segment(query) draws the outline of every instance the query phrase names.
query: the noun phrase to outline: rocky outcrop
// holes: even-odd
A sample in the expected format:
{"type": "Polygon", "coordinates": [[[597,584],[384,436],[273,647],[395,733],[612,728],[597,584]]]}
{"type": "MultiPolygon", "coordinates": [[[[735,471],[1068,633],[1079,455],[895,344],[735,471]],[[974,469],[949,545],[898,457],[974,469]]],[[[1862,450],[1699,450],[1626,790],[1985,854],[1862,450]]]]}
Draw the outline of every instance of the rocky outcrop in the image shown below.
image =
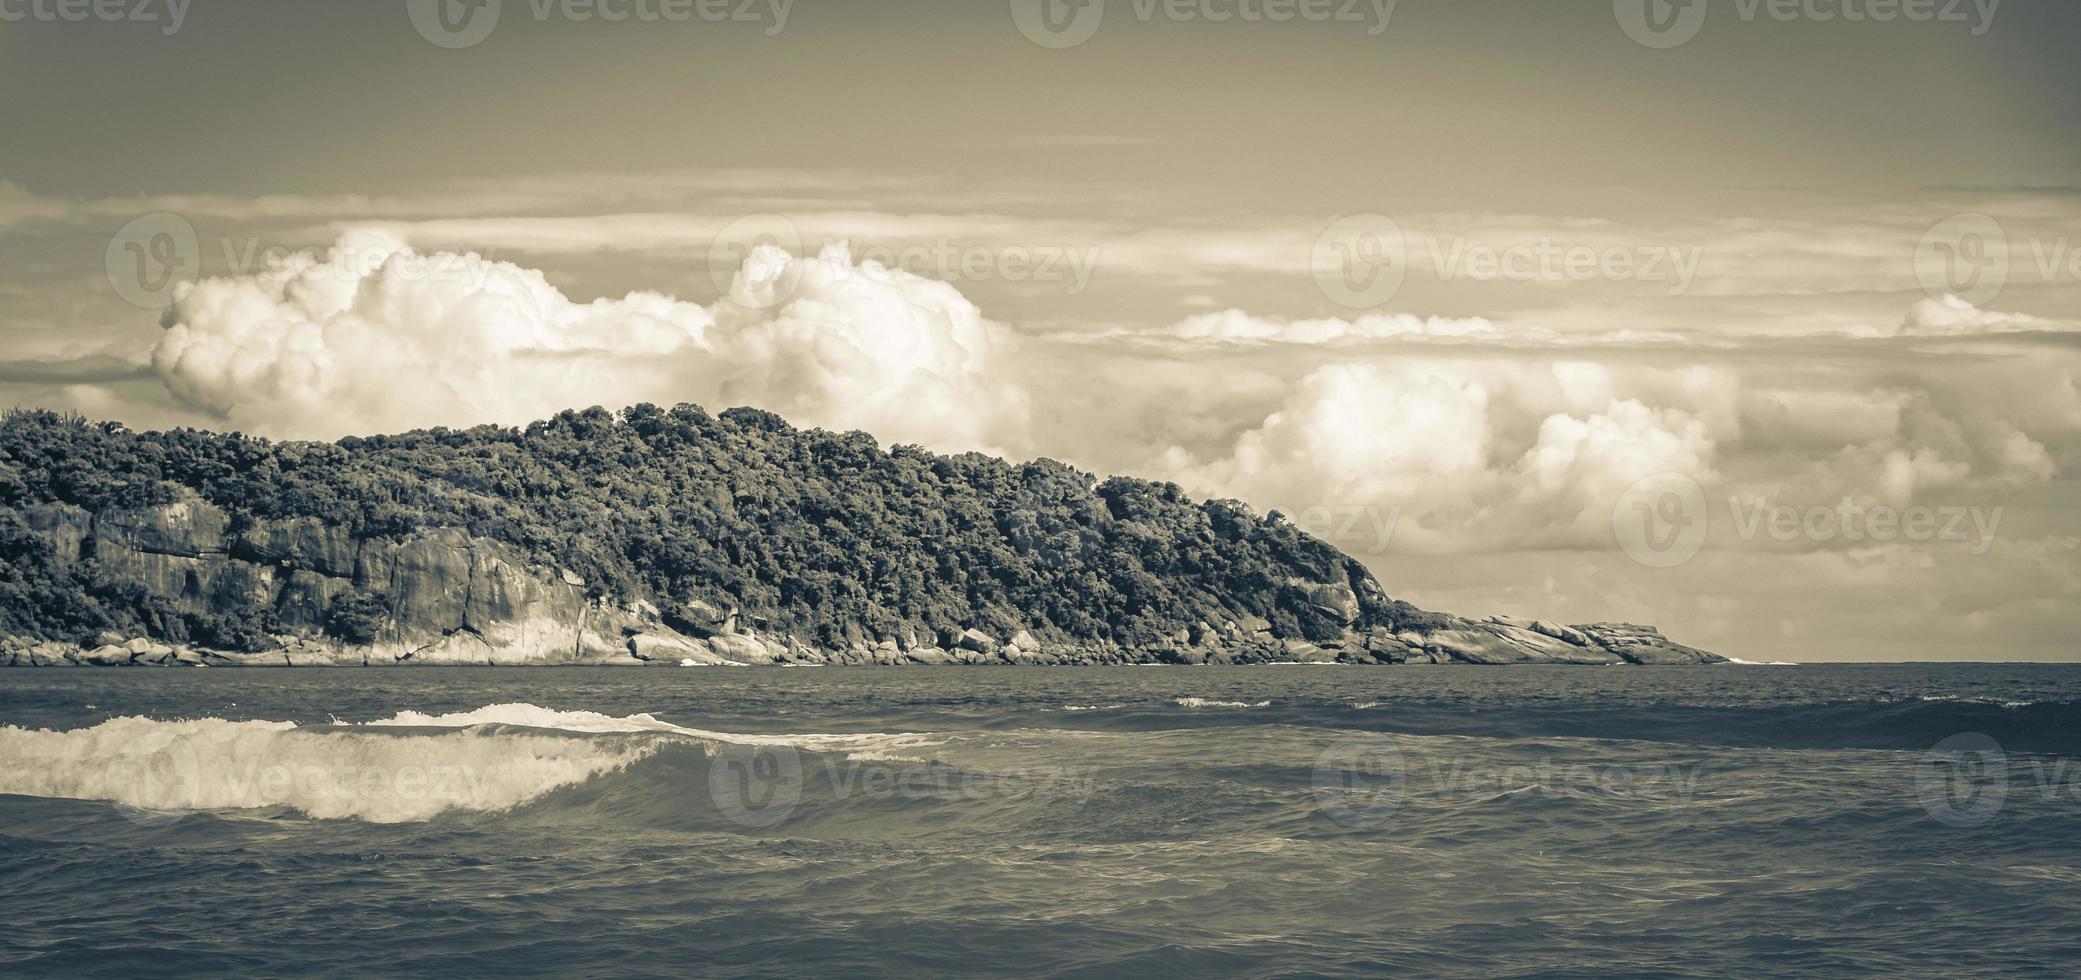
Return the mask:
{"type": "Polygon", "coordinates": [[[589,596],[580,576],[530,563],[509,545],[452,528],[427,529],[403,538],[362,538],[315,520],[257,521],[239,528],[218,508],[193,500],[147,510],[93,514],[60,504],[26,507],[25,523],[51,542],[60,563],[95,560],[104,574],[142,586],[183,612],[238,617],[265,611],[283,630],[264,651],[233,653],[109,635],[85,646],[16,639],[0,644],[0,666],[232,666],[618,664],[696,665],[817,663],[892,665],[1046,665],[1138,663],[1239,664],[1275,662],[1381,664],[1694,664],[1722,662],[1719,657],[1669,641],[1653,628],[1618,624],[1569,626],[1499,617],[1477,620],[1450,618],[1424,628],[1398,631],[1362,625],[1361,589],[1377,597],[1380,586],[1369,578],[1353,585],[1289,580],[1285,587],[1342,632],[1312,641],[1276,636],[1271,623],[1258,617],[1195,623],[1136,647],[1053,643],[1024,629],[1002,637],[982,628],[948,630],[922,644],[913,629],[895,638],[859,639],[840,649],[818,649],[789,636],[762,633],[758,619],[715,597],[682,597],[663,611],[648,601],[611,602],[589,596]],[[344,597],[379,597],[380,614],[362,643],[325,635],[328,618],[344,597]]]}

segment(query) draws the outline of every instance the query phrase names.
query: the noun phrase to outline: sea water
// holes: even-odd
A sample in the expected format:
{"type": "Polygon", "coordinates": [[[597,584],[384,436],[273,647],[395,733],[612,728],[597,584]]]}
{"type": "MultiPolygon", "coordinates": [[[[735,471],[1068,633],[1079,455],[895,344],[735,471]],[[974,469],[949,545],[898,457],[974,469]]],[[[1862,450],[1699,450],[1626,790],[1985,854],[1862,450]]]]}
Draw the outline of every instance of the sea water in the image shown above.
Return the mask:
{"type": "Polygon", "coordinates": [[[1419,667],[749,669],[19,670],[0,672],[0,975],[927,975],[1114,976],[1461,974],[2073,974],[2081,960],[2081,667],[1861,665],[1697,668],[1419,667]]]}

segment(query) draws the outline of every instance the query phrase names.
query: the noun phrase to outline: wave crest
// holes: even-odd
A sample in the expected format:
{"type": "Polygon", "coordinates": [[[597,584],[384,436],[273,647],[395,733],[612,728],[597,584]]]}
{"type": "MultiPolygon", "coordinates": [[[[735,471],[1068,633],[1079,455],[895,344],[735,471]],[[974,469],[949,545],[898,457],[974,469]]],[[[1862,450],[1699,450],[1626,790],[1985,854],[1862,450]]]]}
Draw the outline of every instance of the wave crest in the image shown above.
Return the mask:
{"type": "Polygon", "coordinates": [[[919,734],[741,735],[684,728],[642,713],[620,717],[585,711],[568,712],[527,704],[504,704],[440,715],[407,710],[369,723],[301,726],[290,722],[116,718],[85,729],[58,732],[0,726],[0,794],[105,801],[149,811],[289,809],[315,818],[390,823],[425,821],[450,811],[493,812],[509,810],[644,760],[667,744],[693,742],[710,755],[723,743],[870,755],[935,743],[919,734]]]}
{"type": "Polygon", "coordinates": [[[0,756],[11,761],[0,773],[0,794],[109,801],[148,811],[286,809],[323,819],[355,819],[376,823],[424,821],[451,810],[500,812],[626,766],[654,752],[656,740],[592,739],[474,729],[435,734],[410,734],[299,727],[290,723],[212,719],[172,722],[127,716],[68,733],[0,727],[0,756]]]}
{"type": "Polygon", "coordinates": [[[1269,700],[1252,703],[1237,701],[1216,700],[1197,697],[1181,697],[1173,699],[1173,704],[1184,708],[1215,708],[1238,709],[1266,708],[1272,706],[1269,700]]]}

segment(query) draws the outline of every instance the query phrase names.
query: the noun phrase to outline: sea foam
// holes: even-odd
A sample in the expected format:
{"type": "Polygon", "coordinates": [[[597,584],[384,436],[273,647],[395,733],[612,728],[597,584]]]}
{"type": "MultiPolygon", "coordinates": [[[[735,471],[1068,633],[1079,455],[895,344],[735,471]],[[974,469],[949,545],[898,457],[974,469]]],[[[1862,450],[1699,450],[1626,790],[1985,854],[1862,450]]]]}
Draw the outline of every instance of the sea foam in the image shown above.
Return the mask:
{"type": "Polygon", "coordinates": [[[0,726],[0,794],[107,801],[146,811],[289,809],[318,819],[352,819],[375,823],[421,822],[448,812],[502,812],[641,761],[668,744],[692,742],[711,752],[721,743],[868,754],[933,743],[929,736],[908,733],[740,735],[685,728],[642,714],[618,717],[587,711],[561,711],[529,704],[501,704],[447,715],[406,711],[368,723],[302,726],[289,722],[204,719],[171,721],[126,716],[68,732],[0,726]]]}

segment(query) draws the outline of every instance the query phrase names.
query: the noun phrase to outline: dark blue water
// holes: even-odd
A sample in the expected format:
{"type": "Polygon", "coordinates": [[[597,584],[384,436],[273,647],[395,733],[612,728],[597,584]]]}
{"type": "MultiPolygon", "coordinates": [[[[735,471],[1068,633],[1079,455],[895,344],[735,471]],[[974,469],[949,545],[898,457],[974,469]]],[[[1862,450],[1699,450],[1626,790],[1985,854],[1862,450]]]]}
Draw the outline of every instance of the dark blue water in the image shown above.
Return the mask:
{"type": "Polygon", "coordinates": [[[1815,666],[1792,668],[1335,668],[488,670],[13,670],[0,675],[0,975],[1015,975],[1024,976],[1543,975],[2074,974],[2081,957],[2081,668],[2011,666],[1815,666]]]}

